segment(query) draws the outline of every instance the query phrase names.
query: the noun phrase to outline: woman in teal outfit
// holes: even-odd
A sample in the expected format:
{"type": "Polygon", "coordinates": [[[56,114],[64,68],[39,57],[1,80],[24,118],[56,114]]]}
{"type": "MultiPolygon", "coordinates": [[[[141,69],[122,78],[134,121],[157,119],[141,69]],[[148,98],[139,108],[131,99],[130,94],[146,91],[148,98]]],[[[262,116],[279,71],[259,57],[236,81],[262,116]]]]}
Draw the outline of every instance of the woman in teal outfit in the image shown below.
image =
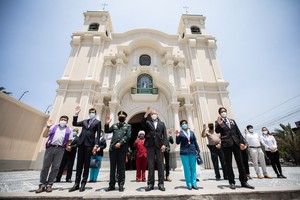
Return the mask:
{"type": "Polygon", "coordinates": [[[103,151],[106,147],[107,146],[106,141],[105,137],[104,139],[104,134],[102,130],[101,133],[102,131],[102,136],[100,138],[99,142],[99,146],[96,152],[96,154],[92,156],[92,159],[95,155],[96,156],[96,157],[99,161],[100,163],[98,167],[96,168],[90,168],[90,178],[89,182],[96,182],[97,180],[97,179],[100,169],[103,156],[103,151]]]}
{"type": "Polygon", "coordinates": [[[180,123],[182,129],[180,132],[176,129],[176,144],[180,145],[180,155],[182,162],[186,184],[188,189],[191,190],[193,189],[198,190],[196,178],[196,155],[201,152],[200,151],[194,132],[189,129],[188,126],[188,122],[185,120],[180,121],[180,123]]]}

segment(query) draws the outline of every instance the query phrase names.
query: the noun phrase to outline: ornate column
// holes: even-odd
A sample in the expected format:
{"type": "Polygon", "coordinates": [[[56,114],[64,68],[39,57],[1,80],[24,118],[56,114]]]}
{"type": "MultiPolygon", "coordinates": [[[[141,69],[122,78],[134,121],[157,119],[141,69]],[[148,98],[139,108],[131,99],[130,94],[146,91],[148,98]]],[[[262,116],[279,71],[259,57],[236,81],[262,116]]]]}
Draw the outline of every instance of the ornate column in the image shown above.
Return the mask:
{"type": "Polygon", "coordinates": [[[95,79],[95,77],[96,73],[95,73],[97,65],[100,52],[101,38],[100,36],[94,36],[93,39],[93,46],[89,47],[92,49],[92,52],[89,58],[90,60],[87,70],[86,80],[87,79],[95,79]]]}
{"type": "Polygon", "coordinates": [[[114,85],[117,85],[120,80],[121,80],[122,76],[122,72],[124,65],[125,67],[125,62],[127,62],[127,59],[123,51],[119,51],[116,55],[117,56],[116,63],[117,65],[115,77],[115,81],[114,85]]]}
{"type": "Polygon", "coordinates": [[[72,75],[73,69],[75,64],[78,57],[78,56],[81,46],[80,47],[81,41],[81,36],[75,36],[73,35],[71,43],[72,48],[71,55],[75,55],[73,56],[69,56],[68,62],[64,72],[63,78],[61,79],[69,79],[72,75]]]}
{"type": "Polygon", "coordinates": [[[176,130],[180,130],[179,117],[179,107],[180,105],[179,104],[181,103],[177,102],[173,102],[172,101],[171,106],[173,113],[174,119],[173,117],[174,123],[174,129],[176,130]]]}
{"type": "Polygon", "coordinates": [[[190,129],[194,131],[193,115],[192,110],[193,112],[193,104],[185,104],[184,106],[187,118],[187,119],[190,129]]]}
{"type": "Polygon", "coordinates": [[[179,82],[180,80],[180,88],[187,88],[186,79],[184,71],[185,70],[184,67],[185,67],[184,62],[183,60],[180,60],[178,64],[179,80],[180,78],[179,82]]]}
{"type": "Polygon", "coordinates": [[[105,122],[102,121],[102,111],[105,105],[104,104],[104,103],[97,102],[96,104],[95,102],[95,107],[97,111],[97,119],[101,121],[102,123],[103,126],[105,122]]]}
{"type": "Polygon", "coordinates": [[[105,72],[103,80],[103,88],[107,88],[107,90],[110,86],[110,80],[112,68],[113,63],[112,65],[111,59],[106,59],[104,62],[105,72]]]}

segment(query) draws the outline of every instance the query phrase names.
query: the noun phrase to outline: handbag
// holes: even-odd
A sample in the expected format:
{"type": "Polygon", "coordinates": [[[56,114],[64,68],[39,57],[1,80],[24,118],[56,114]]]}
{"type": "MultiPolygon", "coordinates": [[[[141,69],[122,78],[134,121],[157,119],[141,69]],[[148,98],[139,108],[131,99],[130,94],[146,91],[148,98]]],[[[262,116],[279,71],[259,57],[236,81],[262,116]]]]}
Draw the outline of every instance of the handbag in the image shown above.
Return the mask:
{"type": "Polygon", "coordinates": [[[92,156],[90,162],[90,168],[99,168],[100,166],[100,160],[97,160],[99,159],[95,156],[92,156]]]}
{"type": "Polygon", "coordinates": [[[203,161],[199,152],[196,156],[196,160],[198,165],[202,165],[203,163],[203,161]]]}

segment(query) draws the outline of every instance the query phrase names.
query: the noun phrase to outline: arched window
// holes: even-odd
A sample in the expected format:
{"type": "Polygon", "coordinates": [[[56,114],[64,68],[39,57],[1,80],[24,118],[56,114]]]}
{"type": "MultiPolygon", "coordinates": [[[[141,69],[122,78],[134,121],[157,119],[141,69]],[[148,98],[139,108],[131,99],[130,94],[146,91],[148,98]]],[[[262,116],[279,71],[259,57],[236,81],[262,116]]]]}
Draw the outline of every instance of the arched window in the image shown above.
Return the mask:
{"type": "Polygon", "coordinates": [[[139,75],[139,76],[137,80],[137,88],[153,88],[153,84],[152,77],[150,75],[146,74],[143,74],[139,75]]]}
{"type": "Polygon", "coordinates": [[[196,26],[192,26],[191,29],[191,33],[194,34],[201,34],[200,28],[196,26]]]}
{"type": "Polygon", "coordinates": [[[146,66],[150,66],[151,62],[151,57],[148,55],[144,55],[146,54],[142,55],[141,55],[139,59],[139,63],[142,67],[142,65],[146,66]]]}
{"type": "Polygon", "coordinates": [[[90,25],[88,30],[91,31],[98,31],[99,25],[98,23],[94,23],[90,24],[90,25]]]}
{"type": "Polygon", "coordinates": [[[142,74],[138,76],[137,80],[137,84],[136,88],[131,88],[131,94],[150,94],[157,95],[158,93],[158,88],[153,88],[153,81],[152,77],[148,74],[142,74]]]}

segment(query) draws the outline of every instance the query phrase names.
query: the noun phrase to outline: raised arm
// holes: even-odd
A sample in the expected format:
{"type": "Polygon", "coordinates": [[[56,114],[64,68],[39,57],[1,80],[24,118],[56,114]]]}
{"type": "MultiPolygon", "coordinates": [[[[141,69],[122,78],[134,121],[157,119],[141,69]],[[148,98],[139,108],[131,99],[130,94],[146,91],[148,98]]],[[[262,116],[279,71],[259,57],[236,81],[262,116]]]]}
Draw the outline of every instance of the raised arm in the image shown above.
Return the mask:
{"type": "Polygon", "coordinates": [[[47,123],[46,127],[43,132],[43,137],[46,138],[49,136],[50,129],[53,124],[52,120],[48,120],[47,123]]]}
{"type": "Polygon", "coordinates": [[[179,145],[181,141],[180,138],[180,133],[177,129],[176,132],[176,144],[179,145]]]}
{"type": "Polygon", "coordinates": [[[113,124],[110,128],[109,125],[110,121],[111,122],[110,116],[107,116],[106,119],[106,121],[104,129],[105,133],[112,133],[113,131],[113,126],[114,126],[113,124]]]}
{"type": "Polygon", "coordinates": [[[206,124],[203,124],[203,129],[201,135],[204,139],[205,138],[207,134],[206,129],[207,131],[207,127],[206,124]]]}

